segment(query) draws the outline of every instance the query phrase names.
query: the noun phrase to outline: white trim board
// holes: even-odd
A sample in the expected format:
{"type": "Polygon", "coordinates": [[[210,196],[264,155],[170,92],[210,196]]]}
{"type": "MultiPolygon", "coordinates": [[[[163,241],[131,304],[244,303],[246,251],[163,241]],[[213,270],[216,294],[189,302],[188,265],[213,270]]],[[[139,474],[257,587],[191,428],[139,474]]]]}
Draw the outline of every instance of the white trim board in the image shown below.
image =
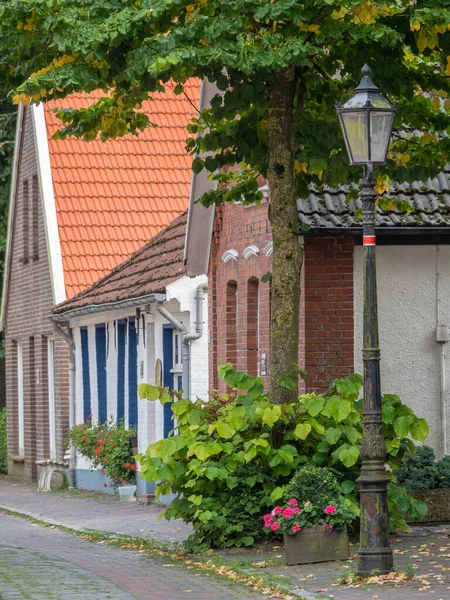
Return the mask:
{"type": "Polygon", "coordinates": [[[35,137],[37,167],[42,203],[49,263],[52,286],[54,304],[58,304],[66,300],[66,296],[60,239],[58,225],[51,168],[46,125],[43,103],[31,107],[35,137]]]}

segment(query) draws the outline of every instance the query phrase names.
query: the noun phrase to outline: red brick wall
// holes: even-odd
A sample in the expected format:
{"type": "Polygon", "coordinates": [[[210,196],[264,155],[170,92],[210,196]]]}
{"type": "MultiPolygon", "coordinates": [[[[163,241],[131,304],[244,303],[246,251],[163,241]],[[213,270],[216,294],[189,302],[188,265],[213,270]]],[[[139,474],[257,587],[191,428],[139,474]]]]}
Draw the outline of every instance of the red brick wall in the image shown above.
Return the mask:
{"type": "Polygon", "coordinates": [[[68,420],[68,352],[66,343],[55,334],[48,317],[53,306],[53,298],[41,198],[38,207],[33,207],[33,178],[37,173],[35,147],[31,111],[27,109],[24,119],[20,151],[17,193],[13,218],[13,234],[5,316],[6,370],[9,471],[12,476],[23,476],[29,479],[36,479],[36,459],[49,458],[49,430],[47,362],[47,341],[49,337],[55,338],[55,381],[57,454],[62,457],[67,436],[68,420]],[[25,463],[18,461],[18,424],[17,343],[22,344],[23,352],[24,425],[25,435],[25,463]],[[29,239],[24,247],[24,229],[28,219],[29,239]],[[24,204],[26,199],[28,188],[28,211],[25,215],[24,204]],[[24,260],[24,249],[28,251],[28,260],[24,260]]]}
{"type": "MultiPolygon", "coordinates": [[[[269,370],[270,320],[270,283],[262,283],[261,278],[271,270],[271,258],[264,255],[263,250],[271,240],[271,230],[267,215],[268,204],[264,203],[259,206],[225,205],[217,209],[212,243],[209,278],[210,300],[209,304],[210,334],[210,386],[225,393],[227,387],[217,379],[217,366],[229,361],[234,363],[237,368],[261,375],[261,356],[265,354],[269,370]],[[230,295],[230,282],[236,282],[237,315],[236,320],[236,355],[230,343],[230,295]],[[244,259],[243,252],[249,245],[255,245],[259,250],[258,255],[244,259]],[[226,262],[222,259],[224,252],[234,250],[238,253],[237,260],[231,259],[226,262]]],[[[354,367],[353,346],[353,241],[346,238],[323,238],[305,237],[305,259],[300,282],[301,290],[299,364],[304,367],[308,375],[307,383],[301,385],[301,391],[323,390],[332,378],[352,372],[354,367]]]]}
{"type": "Polygon", "coordinates": [[[332,378],[352,373],[354,369],[354,322],[353,299],[353,239],[345,237],[328,238],[324,237],[311,238],[305,237],[304,282],[304,310],[305,368],[308,375],[307,390],[323,390],[332,378]]]}

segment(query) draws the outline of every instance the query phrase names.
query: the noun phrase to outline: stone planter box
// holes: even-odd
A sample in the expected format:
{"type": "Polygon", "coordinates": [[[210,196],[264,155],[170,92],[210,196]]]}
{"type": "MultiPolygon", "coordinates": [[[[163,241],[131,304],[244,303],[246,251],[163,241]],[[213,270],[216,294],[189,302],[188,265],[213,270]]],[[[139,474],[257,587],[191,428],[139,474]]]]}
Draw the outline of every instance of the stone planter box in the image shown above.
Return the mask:
{"type": "Polygon", "coordinates": [[[284,534],[285,561],[288,565],[313,563],[348,559],[349,555],[348,537],[347,528],[340,530],[332,529],[325,529],[320,525],[303,529],[299,532],[293,535],[284,534]]]}
{"type": "MultiPolygon", "coordinates": [[[[424,522],[450,522],[450,489],[434,489],[432,490],[408,490],[408,493],[416,499],[421,500],[426,502],[428,506],[428,512],[423,521],[424,522]]],[[[417,523],[418,521],[411,518],[407,521],[417,523]]]]}

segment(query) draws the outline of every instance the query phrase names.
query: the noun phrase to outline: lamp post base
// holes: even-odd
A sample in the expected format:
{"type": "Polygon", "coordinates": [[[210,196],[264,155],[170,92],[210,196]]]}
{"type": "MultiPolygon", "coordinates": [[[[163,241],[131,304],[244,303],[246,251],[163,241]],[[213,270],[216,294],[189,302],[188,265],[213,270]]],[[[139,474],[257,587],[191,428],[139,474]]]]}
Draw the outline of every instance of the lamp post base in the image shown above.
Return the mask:
{"type": "Polygon", "coordinates": [[[386,474],[384,463],[376,460],[363,461],[361,475],[357,480],[360,486],[360,501],[361,505],[360,526],[360,546],[358,554],[358,574],[362,577],[369,577],[375,570],[378,575],[390,573],[393,569],[393,554],[390,545],[390,536],[387,493],[387,487],[389,480],[386,474]]]}

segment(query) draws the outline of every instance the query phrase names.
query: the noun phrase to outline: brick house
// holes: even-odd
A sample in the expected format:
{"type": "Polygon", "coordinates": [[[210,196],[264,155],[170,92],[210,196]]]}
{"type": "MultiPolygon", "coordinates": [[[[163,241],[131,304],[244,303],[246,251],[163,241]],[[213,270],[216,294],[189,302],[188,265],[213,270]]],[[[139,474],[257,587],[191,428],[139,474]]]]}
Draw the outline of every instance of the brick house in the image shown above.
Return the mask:
{"type": "MultiPolygon", "coordinates": [[[[450,379],[450,360],[444,343],[436,341],[437,325],[450,326],[450,188],[449,173],[443,173],[432,181],[394,186],[393,192],[410,206],[410,213],[377,211],[377,260],[382,382],[383,392],[397,394],[421,416],[426,417],[430,427],[429,442],[440,456],[450,452],[445,443],[448,433],[447,416],[449,391],[445,381],[450,379]]],[[[217,377],[217,366],[228,361],[266,380],[269,372],[269,343],[270,283],[262,283],[263,276],[271,270],[271,234],[266,202],[248,207],[238,204],[205,209],[198,204],[191,204],[186,247],[187,275],[209,274],[210,370],[210,386],[225,391],[227,387],[217,377]]],[[[356,371],[361,373],[363,262],[360,221],[353,216],[360,203],[354,200],[347,206],[345,190],[340,188],[319,195],[312,192],[308,198],[298,202],[300,223],[299,240],[304,246],[304,262],[300,281],[301,291],[299,364],[305,368],[309,378],[301,385],[304,391],[324,390],[331,379],[356,371]]]]}
{"type": "MultiPolygon", "coordinates": [[[[206,305],[207,293],[205,276],[189,278],[184,275],[184,246],[186,230],[186,212],[125,261],[117,266],[107,275],[73,298],[55,307],[52,318],[72,330],[75,348],[74,359],[75,374],[73,395],[75,423],[83,423],[90,414],[94,421],[104,422],[111,416],[115,419],[123,418],[125,427],[136,427],[139,451],[144,452],[149,444],[167,436],[173,428],[170,406],[138,399],[138,385],[146,382],[185,391],[186,396],[207,398],[208,389],[208,371],[207,314],[206,305]]],[[[111,491],[107,479],[98,471],[90,471],[88,462],[80,455],[74,461],[76,487],[101,491],[111,491]]],[[[138,495],[152,494],[153,488],[138,477],[138,495]]]]}
{"type": "Polygon", "coordinates": [[[199,83],[193,82],[186,86],[187,96],[176,96],[171,91],[162,96],[156,94],[153,101],[144,106],[159,127],[149,128],[141,134],[103,143],[99,141],[86,142],[74,139],[56,140],[51,137],[60,125],[51,109],[63,106],[87,107],[97,97],[96,93],[19,109],[12,183],[1,319],[6,345],[6,367],[9,474],[14,477],[34,480],[36,476],[36,459],[63,457],[69,423],[69,355],[67,342],[56,333],[48,317],[53,307],[83,290],[127,258],[186,209],[190,189],[191,171],[190,160],[185,151],[186,124],[196,113],[199,97],[199,83]]]}

